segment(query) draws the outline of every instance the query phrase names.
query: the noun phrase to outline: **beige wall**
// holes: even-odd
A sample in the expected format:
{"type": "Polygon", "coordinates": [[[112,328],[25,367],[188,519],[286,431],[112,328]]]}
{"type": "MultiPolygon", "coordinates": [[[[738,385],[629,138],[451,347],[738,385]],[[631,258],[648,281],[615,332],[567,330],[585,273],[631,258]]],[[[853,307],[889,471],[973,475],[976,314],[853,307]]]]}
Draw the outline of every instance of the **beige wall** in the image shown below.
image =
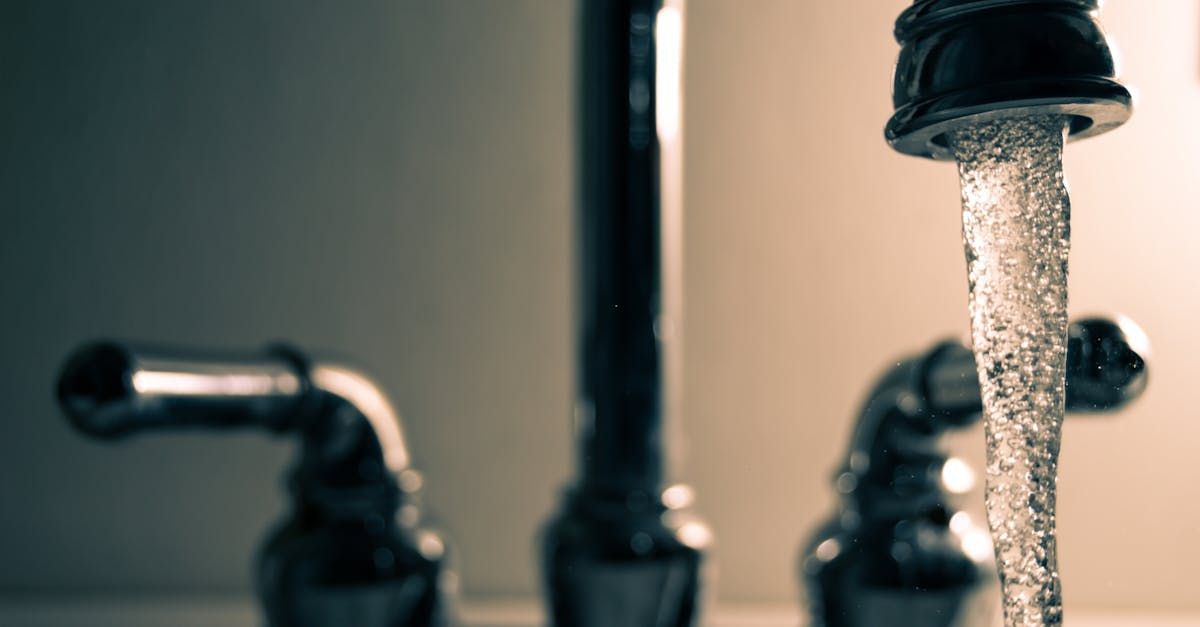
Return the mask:
{"type": "MultiPolygon", "coordinates": [[[[548,0],[356,3],[347,8],[265,0],[253,3],[5,3],[0,21],[0,212],[0,320],[5,346],[0,356],[0,556],[0,594],[246,591],[249,554],[283,504],[277,490],[288,447],[251,435],[147,437],[116,447],[86,443],[65,428],[47,394],[54,367],[72,345],[98,334],[238,346],[284,337],[357,355],[380,376],[405,414],[417,461],[428,473],[429,500],[457,539],[468,593],[525,596],[536,588],[531,538],[570,472],[570,109],[572,18],[569,3],[548,0]]],[[[895,155],[882,142],[895,47],[890,26],[907,1],[691,0],[687,34],[686,415],[689,444],[685,472],[717,534],[718,594],[725,601],[791,601],[795,547],[831,506],[829,481],[865,386],[891,359],[966,328],[964,265],[953,167],[895,155]]],[[[1119,417],[1075,420],[1065,431],[1061,492],[1062,567],[1069,607],[1200,607],[1193,570],[1200,557],[1200,488],[1191,480],[1200,421],[1191,393],[1194,356],[1200,353],[1195,163],[1200,165],[1200,13],[1190,0],[1108,2],[1103,19],[1124,53],[1123,76],[1141,92],[1133,122],[1110,135],[1071,146],[1065,158],[1074,202],[1071,309],[1076,313],[1122,311],[1141,322],[1156,343],[1151,389],[1137,406],[1119,417]]],[[[959,449],[978,460],[981,434],[957,438],[959,449]]]]}

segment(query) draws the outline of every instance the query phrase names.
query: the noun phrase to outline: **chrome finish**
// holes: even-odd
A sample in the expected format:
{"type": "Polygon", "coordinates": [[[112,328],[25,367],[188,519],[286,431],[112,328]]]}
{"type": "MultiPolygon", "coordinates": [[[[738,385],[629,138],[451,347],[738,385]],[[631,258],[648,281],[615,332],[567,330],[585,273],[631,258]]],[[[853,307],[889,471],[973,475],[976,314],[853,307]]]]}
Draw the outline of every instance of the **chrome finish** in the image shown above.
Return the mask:
{"type": "Polygon", "coordinates": [[[124,436],[143,429],[191,426],[218,427],[254,424],[278,430],[293,418],[306,384],[293,365],[276,355],[214,355],[105,342],[90,345],[76,352],[65,366],[58,382],[58,397],[61,405],[74,426],[91,436],[107,438],[124,436]]]}
{"type": "Polygon", "coordinates": [[[399,416],[379,385],[364,374],[347,366],[331,363],[318,363],[309,367],[308,378],[313,387],[339,400],[355,410],[368,422],[382,452],[385,466],[392,473],[398,475],[409,469],[409,454],[399,416]]]}
{"type": "MultiPolygon", "coordinates": [[[[676,343],[664,332],[678,325],[678,311],[670,310],[670,298],[678,288],[679,223],[677,202],[680,195],[678,85],[662,85],[658,71],[663,52],[658,46],[663,12],[673,10],[678,17],[681,3],[658,0],[585,0],[581,5],[582,42],[579,96],[579,204],[578,221],[580,285],[577,302],[579,355],[577,423],[580,446],[580,482],[601,489],[659,489],[666,476],[667,450],[675,436],[664,425],[668,407],[670,351],[676,343]],[[661,87],[673,90],[674,113],[660,116],[661,87]],[[659,129],[661,118],[670,119],[671,129],[659,129]]],[[[673,56],[679,59],[681,40],[677,36],[673,56]]]]}
{"type": "Polygon", "coordinates": [[[333,361],[313,360],[293,349],[281,346],[258,354],[218,355],[104,342],[85,347],[69,358],[58,383],[59,401],[73,424],[89,436],[112,439],[152,430],[251,427],[299,434],[302,450],[289,482],[294,498],[294,510],[268,538],[259,558],[258,587],[268,624],[274,627],[322,626],[352,624],[362,627],[444,627],[448,618],[444,537],[421,524],[419,505],[420,475],[413,471],[398,414],[378,384],[360,371],[333,361]]]}
{"type": "MultiPolygon", "coordinates": [[[[800,579],[807,592],[813,627],[879,627],[925,625],[952,627],[989,627],[992,623],[989,608],[994,605],[994,564],[987,530],[954,507],[953,496],[969,491],[975,475],[967,465],[939,448],[936,440],[944,432],[976,423],[983,407],[973,353],[959,342],[943,342],[924,355],[900,362],[875,385],[860,414],[844,464],[835,475],[834,484],[841,500],[838,512],[816,532],[799,557],[800,579]]],[[[1116,411],[1144,392],[1147,380],[1145,335],[1130,321],[1095,318],[1074,322],[1069,327],[1066,406],[1072,412],[1116,411]]]]}
{"type": "Polygon", "coordinates": [[[680,436],[678,414],[682,236],[681,85],[683,22],[683,0],[582,0],[579,4],[578,164],[579,294],[579,364],[575,424],[579,444],[577,476],[541,535],[543,584],[551,624],[563,627],[691,626],[698,621],[703,551],[712,539],[709,527],[688,511],[691,491],[684,486],[671,486],[674,445],[680,436]]]}
{"type": "Polygon", "coordinates": [[[918,0],[898,18],[894,34],[902,47],[894,74],[893,102],[895,111],[884,132],[889,145],[902,153],[946,160],[952,159],[945,133],[963,125],[1006,117],[1058,113],[1070,116],[1069,139],[1078,139],[1103,133],[1124,123],[1132,113],[1132,94],[1117,81],[1113,56],[1096,16],[1098,0],[918,0]]]}
{"type": "Polygon", "coordinates": [[[145,430],[199,427],[220,428],[255,426],[277,431],[299,431],[306,440],[306,453],[296,475],[305,479],[297,484],[297,490],[313,498],[329,498],[357,484],[387,493],[417,481],[404,475],[411,472],[410,457],[399,416],[378,384],[358,370],[336,362],[314,361],[297,351],[281,346],[259,354],[223,355],[184,350],[172,350],[102,341],[76,351],[62,371],[58,386],[59,402],[74,425],[86,434],[103,438],[121,437],[145,430]],[[360,463],[376,463],[381,470],[377,477],[360,477],[360,463]],[[332,491],[320,488],[334,477],[340,489],[332,491]]]}

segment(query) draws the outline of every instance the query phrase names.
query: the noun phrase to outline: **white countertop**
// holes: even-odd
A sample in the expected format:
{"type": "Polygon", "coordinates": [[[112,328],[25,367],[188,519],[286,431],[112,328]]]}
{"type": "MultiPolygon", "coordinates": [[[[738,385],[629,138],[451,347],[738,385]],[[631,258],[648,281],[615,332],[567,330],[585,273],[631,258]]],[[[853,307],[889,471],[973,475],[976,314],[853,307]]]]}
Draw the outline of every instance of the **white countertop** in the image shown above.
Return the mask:
{"type": "MultiPolygon", "coordinates": [[[[260,627],[257,609],[249,599],[163,599],[135,600],[50,598],[34,600],[0,600],[0,627],[260,627]]],[[[538,603],[528,601],[466,602],[459,611],[464,627],[539,627],[544,624],[538,603]]],[[[1066,627],[1200,627],[1200,615],[1162,614],[1129,612],[1091,613],[1078,612],[1067,614],[1066,627]]],[[[785,606],[749,607],[724,606],[709,612],[705,624],[709,627],[795,627],[800,624],[798,608],[785,606]]]]}

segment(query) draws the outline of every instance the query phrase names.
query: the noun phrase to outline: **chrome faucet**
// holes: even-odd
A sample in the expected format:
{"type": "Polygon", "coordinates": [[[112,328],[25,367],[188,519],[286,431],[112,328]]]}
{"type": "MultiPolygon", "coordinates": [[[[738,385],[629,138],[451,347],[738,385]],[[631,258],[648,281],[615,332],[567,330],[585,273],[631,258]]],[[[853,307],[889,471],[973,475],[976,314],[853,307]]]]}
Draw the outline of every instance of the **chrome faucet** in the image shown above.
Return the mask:
{"type": "MultiPolygon", "coordinates": [[[[833,479],[841,501],[837,513],[817,530],[799,557],[799,572],[813,627],[990,627],[998,591],[992,546],[987,530],[955,507],[954,496],[970,489],[973,472],[963,462],[942,450],[936,442],[942,433],[974,424],[983,408],[972,350],[957,341],[942,342],[926,354],[897,363],[874,387],[860,413],[845,461],[833,479]]],[[[1141,394],[1148,382],[1145,335],[1129,320],[1112,321],[1098,318],[1077,321],[1069,327],[1066,408],[1072,412],[1107,412],[1121,408],[1141,394]]]]}
{"type": "Polygon", "coordinates": [[[675,424],[679,335],[681,206],[680,81],[683,17],[681,0],[585,0],[580,5],[578,120],[579,164],[579,365],[575,419],[578,442],[578,471],[558,510],[544,527],[541,538],[543,587],[550,623],[560,627],[686,627],[697,623],[703,554],[711,535],[707,526],[690,513],[691,489],[669,483],[675,424]]]}
{"type": "Polygon", "coordinates": [[[918,0],[897,19],[894,35],[902,47],[895,70],[893,90],[894,114],[885,128],[886,140],[899,152],[938,159],[953,159],[946,138],[948,132],[963,125],[1006,117],[1059,113],[1069,117],[1069,138],[1076,139],[1100,134],[1123,124],[1132,114],[1132,96],[1117,80],[1113,56],[1096,16],[1100,0],[918,0]]]}
{"type": "Polygon", "coordinates": [[[413,469],[397,413],[379,386],[357,369],[335,362],[316,360],[285,346],[252,355],[216,355],[103,342],[83,347],[69,359],[58,381],[58,400],[73,425],[89,436],[108,440],[151,430],[255,427],[278,433],[295,433],[302,440],[301,453],[289,481],[294,504],[291,513],[270,535],[259,555],[256,581],[267,623],[272,627],[325,627],[348,625],[359,627],[439,627],[446,624],[448,585],[453,582],[445,561],[446,542],[442,535],[422,524],[419,497],[422,477],[413,469]]]}

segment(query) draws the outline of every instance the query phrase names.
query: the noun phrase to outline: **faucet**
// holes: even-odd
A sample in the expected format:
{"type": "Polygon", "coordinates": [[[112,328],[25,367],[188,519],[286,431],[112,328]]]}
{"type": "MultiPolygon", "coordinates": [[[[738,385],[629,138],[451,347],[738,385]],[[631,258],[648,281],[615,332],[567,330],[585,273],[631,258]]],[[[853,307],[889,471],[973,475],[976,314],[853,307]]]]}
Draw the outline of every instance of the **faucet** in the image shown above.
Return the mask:
{"type": "Polygon", "coordinates": [[[893,99],[895,111],[885,130],[886,141],[900,153],[944,160],[954,159],[946,139],[947,132],[966,125],[1008,117],[1058,113],[1068,117],[1070,140],[1101,134],[1123,124],[1132,115],[1132,94],[1116,80],[1114,59],[1096,16],[1100,0],[917,0],[896,20],[895,37],[902,47],[894,74],[893,99]]]}
{"type": "MultiPolygon", "coordinates": [[[[971,285],[972,326],[979,343],[986,344],[985,331],[1037,335],[1017,323],[1006,325],[991,318],[1013,290],[1028,298],[1053,295],[1052,322],[1056,334],[1064,331],[1069,208],[1058,161],[1062,141],[1094,136],[1121,126],[1132,114],[1132,94],[1117,81],[1113,55],[1098,20],[1099,0],[916,0],[896,21],[895,36],[901,46],[893,83],[894,113],[884,129],[887,142],[900,153],[940,160],[954,160],[950,139],[967,128],[999,133],[1014,118],[1043,118],[1042,134],[1022,140],[1052,143],[1023,151],[1012,136],[978,155],[992,179],[987,186],[972,187],[979,168],[967,158],[960,162],[966,248],[971,285]],[[1006,262],[1015,262],[1027,250],[1055,263],[1056,272],[1036,275],[1054,287],[1041,292],[1005,287],[996,299],[987,297],[1006,262]],[[1026,173],[1023,159],[1056,159],[1026,173]],[[1040,220],[1056,223],[1053,228],[1040,228],[1040,220]],[[1047,192],[1040,202],[1033,188],[1047,192]]],[[[846,469],[839,477],[843,514],[824,530],[804,562],[818,625],[988,625],[991,586],[982,583],[997,577],[987,534],[947,504],[946,491],[926,471],[956,468],[929,447],[933,435],[978,412],[979,392],[971,354],[960,347],[907,364],[916,369],[891,384],[900,396],[876,398],[864,413],[846,469]],[[964,406],[948,411],[941,396],[955,389],[964,406]],[[963,380],[938,378],[961,367],[963,380]]],[[[1035,600],[1046,624],[1061,622],[1061,597],[1055,556],[1053,485],[1060,424],[1046,416],[1044,436],[1056,444],[1040,447],[1026,429],[1044,426],[998,419],[988,424],[989,454],[1015,439],[1023,457],[1005,479],[988,484],[989,515],[1006,559],[999,563],[1008,600],[1035,600]],[[1020,534],[1005,534],[1006,511],[1018,510],[1030,518],[1020,534]]],[[[1114,409],[1144,387],[1144,362],[1128,345],[1123,326],[1094,319],[1068,327],[1066,389],[1054,386],[1052,399],[1072,411],[1114,409]]],[[[1019,357],[1031,359],[1035,354],[1007,353],[985,367],[996,376],[1019,357]]],[[[1015,625],[1021,612],[1006,606],[1006,620],[1015,625]]],[[[1056,347],[1053,356],[1057,368],[1063,355],[1056,347]]]]}
{"type": "Polygon", "coordinates": [[[678,405],[679,336],[681,211],[680,79],[683,29],[681,0],[583,0],[579,11],[578,159],[580,283],[577,301],[579,362],[575,424],[578,441],[578,470],[558,509],[541,531],[543,589],[551,624],[566,627],[684,627],[697,622],[703,553],[712,536],[707,526],[689,512],[693,492],[686,486],[669,484],[678,405]]]}
{"type": "MultiPolygon", "coordinates": [[[[971,490],[974,474],[966,464],[937,447],[938,436],[950,430],[964,428],[979,421],[982,405],[973,352],[958,341],[942,342],[924,354],[898,363],[878,381],[861,410],[846,458],[833,480],[841,502],[837,513],[815,532],[799,557],[799,571],[813,627],[986,627],[992,625],[997,583],[991,539],[986,529],[953,506],[953,496],[971,490]]],[[[1091,318],[1075,322],[1069,327],[1066,406],[1070,412],[1107,412],[1119,409],[1140,395],[1148,382],[1144,333],[1128,319],[1091,318]]]]}
{"type": "Polygon", "coordinates": [[[109,441],[143,431],[256,427],[275,433],[294,433],[301,439],[301,453],[288,482],[293,499],[292,512],[269,536],[258,557],[256,584],[267,622],[272,627],[329,627],[334,625],[440,627],[446,624],[448,589],[454,580],[446,565],[446,539],[422,524],[419,497],[422,477],[413,469],[397,413],[379,386],[359,370],[334,361],[314,360],[294,348],[278,346],[259,354],[223,355],[100,341],[81,348],[68,359],[58,382],[58,401],[72,424],[85,435],[109,441]]]}

